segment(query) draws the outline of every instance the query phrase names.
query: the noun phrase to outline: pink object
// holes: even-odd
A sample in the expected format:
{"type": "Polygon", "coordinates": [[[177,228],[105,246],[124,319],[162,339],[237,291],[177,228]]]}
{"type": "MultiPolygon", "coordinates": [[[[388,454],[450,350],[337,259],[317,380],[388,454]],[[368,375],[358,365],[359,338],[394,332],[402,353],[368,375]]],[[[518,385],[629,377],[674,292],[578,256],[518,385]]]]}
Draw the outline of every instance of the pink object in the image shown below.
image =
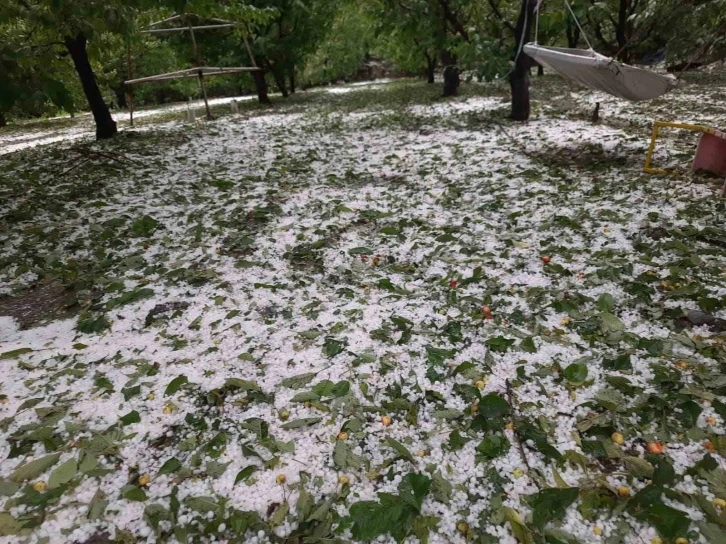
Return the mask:
{"type": "Polygon", "coordinates": [[[701,135],[693,162],[692,171],[703,170],[722,176],[726,176],[726,134],[719,132],[715,135],[705,132],[701,135]]]}

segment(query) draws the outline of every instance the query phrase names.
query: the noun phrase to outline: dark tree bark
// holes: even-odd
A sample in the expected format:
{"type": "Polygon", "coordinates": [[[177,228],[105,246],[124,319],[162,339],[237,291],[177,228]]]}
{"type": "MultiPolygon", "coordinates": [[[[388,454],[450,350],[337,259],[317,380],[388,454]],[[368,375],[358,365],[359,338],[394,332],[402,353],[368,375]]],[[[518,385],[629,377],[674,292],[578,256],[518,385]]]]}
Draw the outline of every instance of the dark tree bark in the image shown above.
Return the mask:
{"type": "Polygon", "coordinates": [[[0,112],[0,128],[3,127],[7,126],[7,121],[4,112],[0,112]]]}
{"type": "Polygon", "coordinates": [[[295,69],[294,67],[289,70],[289,75],[290,93],[293,94],[296,92],[296,80],[295,69]]]}
{"type": "Polygon", "coordinates": [[[123,84],[119,85],[119,86],[112,89],[116,97],[116,103],[119,109],[123,109],[127,108],[127,100],[126,89],[123,84]]]}
{"type": "MultiPolygon", "coordinates": [[[[512,96],[512,102],[511,119],[518,121],[525,121],[529,119],[530,112],[529,71],[531,64],[530,58],[522,51],[517,55],[515,66],[510,76],[510,85],[512,96]]],[[[531,38],[531,32],[537,0],[521,0],[521,10],[515,30],[515,56],[519,51],[520,44],[529,42],[531,38]]]]}
{"type": "Polygon", "coordinates": [[[543,76],[544,74],[544,69],[542,65],[538,63],[537,64],[537,76],[543,76]]]}
{"type": "Polygon", "coordinates": [[[443,96],[446,97],[457,96],[460,82],[460,77],[456,57],[449,51],[446,50],[441,52],[441,60],[444,67],[443,74],[444,83],[443,88],[443,96]]]}
{"type": "Polygon", "coordinates": [[[258,99],[259,102],[263,104],[270,105],[272,104],[271,100],[268,95],[268,87],[265,76],[265,72],[261,69],[251,72],[255,83],[258,99]]]}
{"type": "Polygon", "coordinates": [[[278,88],[283,97],[288,97],[289,95],[287,88],[284,74],[281,70],[277,69],[273,69],[272,72],[273,77],[278,88]]]}
{"type": "Polygon", "coordinates": [[[113,137],[117,132],[116,123],[111,116],[108,106],[104,101],[89,59],[86,46],[87,40],[85,34],[79,33],[74,37],[68,35],[65,39],[65,45],[72,59],[94,118],[96,126],[96,138],[100,140],[113,137]]]}
{"type": "Polygon", "coordinates": [[[619,50],[619,58],[624,62],[629,62],[629,52],[627,49],[627,42],[628,44],[627,34],[628,20],[629,16],[630,0],[620,0],[618,14],[618,18],[615,30],[616,30],[616,38],[619,50]]]}
{"type": "Polygon", "coordinates": [[[572,24],[570,17],[567,17],[566,30],[568,44],[568,48],[577,48],[580,38],[580,30],[578,26],[572,24]]]}
{"type": "Polygon", "coordinates": [[[430,55],[426,52],[425,54],[427,62],[427,81],[430,85],[435,83],[435,78],[436,66],[437,62],[435,56],[430,55]]]}

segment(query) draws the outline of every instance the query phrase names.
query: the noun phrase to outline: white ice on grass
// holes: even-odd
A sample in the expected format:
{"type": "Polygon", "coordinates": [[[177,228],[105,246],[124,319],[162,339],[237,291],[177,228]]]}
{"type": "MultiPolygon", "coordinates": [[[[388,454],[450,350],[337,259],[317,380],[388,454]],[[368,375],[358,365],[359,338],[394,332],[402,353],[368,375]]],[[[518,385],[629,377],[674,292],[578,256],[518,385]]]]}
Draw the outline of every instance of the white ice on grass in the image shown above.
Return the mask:
{"type": "MultiPolygon", "coordinates": [[[[400,384],[402,397],[420,404],[417,425],[409,425],[399,412],[387,428],[374,415],[364,413],[366,434],[349,442],[354,451],[378,468],[393,455],[383,438],[395,438],[416,454],[413,461],[399,459],[391,465],[393,480],[369,478],[363,469],[344,471],[351,480],[350,501],[375,500],[377,492],[395,492],[404,474],[434,465],[454,487],[449,505],[427,497],[422,513],[442,517],[431,543],[465,542],[455,529],[459,520],[508,544],[516,542],[505,526],[494,526],[480,515],[488,510],[493,491],[486,470],[495,469],[503,480],[506,505],[526,515],[524,497],[538,491],[533,475],[513,476],[524,464],[516,446],[490,463],[476,462],[478,439],[453,452],[446,447],[452,427],[433,413],[442,408],[464,411],[470,406],[453,388],[473,381],[461,375],[431,382],[425,354],[427,346],[453,348],[439,331],[451,320],[469,316],[442,303],[452,278],[468,278],[481,267],[484,279],[461,288],[458,294],[479,302],[494,293],[494,313],[528,312],[548,333],[562,327],[563,336],[538,336],[536,353],[490,353],[484,342],[495,336],[523,336],[529,325],[483,321],[447,364],[473,363],[489,379],[482,393],[506,394],[506,381],[558,365],[561,369],[587,356],[593,382],[571,392],[561,385],[557,372],[524,383],[515,394],[529,403],[524,415],[553,421],[553,445],[559,450],[581,451],[572,433],[602,384],[601,358],[612,354],[595,350],[547,303],[533,308],[528,297],[543,289],[552,296],[572,290],[604,265],[590,258],[594,251],[634,254],[633,237],[652,211],[674,217],[688,205],[688,198],[674,198],[668,182],[654,177],[648,185],[623,186],[639,167],[630,165],[592,177],[575,170],[555,173],[520,152],[572,153],[592,145],[606,154],[629,156],[643,144],[624,129],[540,116],[507,137],[492,127],[475,130],[463,125],[418,132],[369,124],[391,112],[322,115],[277,113],[247,118],[220,118],[198,131],[193,141],[173,145],[150,161],[131,152],[143,164],[134,175],[119,176],[97,206],[81,208],[55,229],[78,245],[63,251],[65,260],[94,258],[82,241],[112,218],[152,216],[163,226],[143,243],[131,239],[112,253],[118,261],[138,257],[172,270],[183,267],[212,268],[216,279],[198,286],[170,280],[157,270],[132,269],[111,280],[122,282],[122,290],[152,288],[153,297],[107,311],[112,329],[97,335],[77,333],[72,319],[22,331],[10,318],[0,318],[0,353],[25,348],[34,350],[4,367],[2,414],[12,416],[27,398],[42,397],[36,408],[68,406],[61,423],[84,424],[83,433],[104,432],[133,409],[141,416],[120,445],[120,458],[100,458],[117,471],[84,481],[64,500],[58,515],[45,521],[30,539],[61,539],[62,530],[73,528],[72,538],[82,541],[101,529],[130,531],[138,540],[154,541],[154,534],[142,519],[146,503],[168,504],[174,476],[155,476],[169,458],[189,459],[179,442],[197,436],[183,421],[199,413],[201,394],[223,387],[228,378],[254,380],[266,394],[275,393],[274,405],[225,403],[220,426],[233,437],[217,462],[230,464],[218,479],[196,475],[178,483],[179,500],[201,496],[225,497],[231,507],[265,515],[272,502],[298,500],[294,486],[304,476],[323,483],[313,490],[317,501],[335,492],[341,472],[330,462],[335,434],[348,417],[338,412],[323,415],[333,421],[302,430],[284,429],[278,412],[289,409],[289,421],[320,415],[314,407],[291,401],[299,391],[279,386],[284,377],[316,372],[314,382],[350,380],[356,400],[369,406],[360,385],[367,384],[377,404],[390,399],[386,389],[400,384]],[[275,440],[295,443],[295,454],[280,453],[280,465],[271,471],[242,451],[242,443],[254,444],[254,436],[237,425],[252,418],[265,419],[275,440]],[[225,254],[229,241],[216,233],[221,222],[234,222],[243,231],[250,210],[273,204],[282,210],[259,229],[253,250],[241,257],[225,254]],[[320,251],[324,273],[291,267],[287,253],[296,245],[328,237],[336,241],[320,251]],[[391,315],[410,319],[417,329],[408,346],[377,341],[374,332],[391,323],[391,315]],[[190,306],[162,327],[146,327],[145,318],[158,303],[185,302],[190,306]],[[151,474],[147,503],[130,502],[119,493],[132,474],[151,474]],[[574,273],[571,279],[545,273],[539,249],[553,245],[571,251],[555,261],[574,273]],[[350,351],[330,360],[322,354],[323,340],[340,323],[350,351]],[[86,510],[98,488],[110,499],[105,523],[88,522],[86,510]],[[365,246],[397,265],[375,267],[348,250],[365,246]],[[165,397],[166,386],[182,373],[194,387],[165,397]],[[259,467],[250,486],[235,482],[236,475],[249,464],[259,467]],[[131,381],[142,386],[142,393],[126,402],[122,390],[131,381]],[[376,286],[385,277],[407,294],[400,297],[376,286]],[[156,366],[154,376],[136,377],[139,360],[156,366]],[[353,367],[354,354],[374,353],[379,360],[353,367]],[[581,224],[581,231],[553,226],[554,216],[581,224]],[[96,384],[99,374],[112,383],[115,390],[103,393],[96,384]],[[210,181],[234,181],[234,187],[223,194],[210,181]],[[275,482],[279,473],[287,476],[288,493],[275,482]],[[166,438],[174,445],[158,448],[149,445],[166,438]],[[443,398],[439,406],[425,395],[426,390],[443,398]],[[381,234],[382,225],[393,226],[399,234],[381,234]],[[193,242],[195,225],[201,226],[201,243],[193,242]],[[315,340],[302,337],[313,329],[323,333],[315,340]],[[591,197],[596,185],[607,192],[602,198],[591,197]],[[483,361],[493,359],[491,372],[484,372],[483,361]],[[343,122],[343,131],[325,125],[343,122]]],[[[500,108],[500,98],[473,98],[455,102],[408,108],[413,116],[463,115],[500,108]]],[[[564,518],[564,528],[583,542],[602,542],[615,528],[609,520],[598,520],[604,538],[593,536],[594,522],[584,520],[573,506],[564,518]]],[[[619,315],[629,331],[647,338],[667,336],[670,332],[634,311],[619,315]]],[[[632,356],[632,384],[653,391],[651,362],[642,349],[632,356]]],[[[606,293],[622,301],[629,296],[618,282],[603,278],[579,292],[595,299],[606,293]]],[[[12,445],[4,433],[0,439],[0,476],[7,477],[24,458],[6,459],[12,445]]],[[[697,457],[695,448],[680,448],[673,451],[676,472],[682,475],[697,457]]],[[[655,536],[650,527],[631,519],[632,529],[625,542],[636,544],[655,536]]],[[[542,454],[528,449],[529,466],[549,477],[551,469],[542,454]]],[[[586,476],[579,468],[563,467],[561,476],[573,486],[586,476]]],[[[10,254],[21,250],[23,235],[8,235],[3,247],[10,254]]],[[[15,414],[15,427],[36,421],[34,410],[15,414]]],[[[161,127],[173,136],[187,131],[173,121],[161,127]]],[[[707,196],[708,189],[690,184],[693,200],[707,196]]],[[[182,506],[180,523],[195,516],[182,506]]],[[[293,527],[287,523],[276,531],[288,536],[293,527]]],[[[247,541],[267,542],[264,532],[247,541]]],[[[336,505],[339,515],[347,515],[346,505],[336,505]]],[[[9,203],[0,203],[0,214],[9,211],[9,203]]],[[[118,292],[99,301],[106,305],[118,292]]],[[[612,486],[625,481],[613,475],[612,486]]],[[[44,454],[39,443],[33,455],[44,454]]]]}

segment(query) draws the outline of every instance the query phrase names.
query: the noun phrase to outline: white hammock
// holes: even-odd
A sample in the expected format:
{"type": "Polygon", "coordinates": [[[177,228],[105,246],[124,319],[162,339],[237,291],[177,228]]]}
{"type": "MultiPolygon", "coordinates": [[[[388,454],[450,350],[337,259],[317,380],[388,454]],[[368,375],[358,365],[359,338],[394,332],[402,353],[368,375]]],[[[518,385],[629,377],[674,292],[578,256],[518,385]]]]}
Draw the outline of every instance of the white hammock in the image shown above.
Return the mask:
{"type": "Polygon", "coordinates": [[[566,78],[593,89],[605,92],[618,97],[634,101],[654,99],[668,92],[677,85],[677,80],[671,77],[655,73],[651,71],[625,65],[591,50],[576,49],[541,46],[535,43],[528,43],[523,49],[525,53],[539,63],[566,78]]]}

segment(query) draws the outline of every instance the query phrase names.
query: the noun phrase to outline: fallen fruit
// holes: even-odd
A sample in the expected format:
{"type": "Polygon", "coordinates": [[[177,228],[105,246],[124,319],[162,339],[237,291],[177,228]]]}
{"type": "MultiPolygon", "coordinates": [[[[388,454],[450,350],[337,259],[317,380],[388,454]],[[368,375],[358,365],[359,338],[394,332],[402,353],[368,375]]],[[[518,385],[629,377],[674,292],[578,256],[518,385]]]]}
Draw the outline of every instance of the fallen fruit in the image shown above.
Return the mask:
{"type": "Polygon", "coordinates": [[[624,435],[620,433],[616,432],[611,435],[611,439],[615,444],[622,445],[624,442],[624,435]]]}
{"type": "Polygon", "coordinates": [[[600,536],[603,534],[603,530],[600,527],[596,526],[595,526],[592,531],[596,536],[600,536]]]}
{"type": "Polygon", "coordinates": [[[524,475],[524,471],[521,469],[518,468],[513,471],[513,475],[515,478],[519,478],[523,476],[524,475]]]}
{"type": "Polygon", "coordinates": [[[716,423],[716,419],[713,417],[707,417],[705,420],[708,425],[715,425],[716,423]]]}
{"type": "Polygon", "coordinates": [[[381,423],[385,426],[390,426],[392,422],[392,419],[388,416],[387,415],[381,417],[381,423]]]}
{"type": "Polygon", "coordinates": [[[47,485],[46,483],[42,481],[38,481],[33,484],[33,489],[38,492],[42,492],[46,490],[47,489],[47,485]]]}
{"type": "Polygon", "coordinates": [[[688,368],[688,364],[687,362],[683,360],[679,360],[676,364],[678,368],[683,369],[684,369],[688,368]]]}
{"type": "Polygon", "coordinates": [[[630,493],[630,489],[626,486],[620,486],[617,490],[618,495],[621,497],[629,497],[631,492],[630,493]]]}
{"type": "Polygon", "coordinates": [[[469,529],[468,523],[462,521],[457,524],[457,530],[462,533],[466,533],[469,529]]]}
{"type": "Polygon", "coordinates": [[[342,441],[347,440],[348,436],[349,435],[345,432],[342,431],[338,433],[337,438],[342,441]]]}
{"type": "Polygon", "coordinates": [[[705,440],[703,444],[704,448],[705,449],[709,452],[711,452],[711,453],[715,451],[715,447],[713,443],[709,440],[705,440]]]}
{"type": "Polygon", "coordinates": [[[551,260],[551,257],[549,256],[544,256],[540,259],[542,260],[544,264],[548,264],[551,260]]]}
{"type": "Polygon", "coordinates": [[[485,387],[486,383],[484,380],[478,380],[475,382],[475,386],[479,389],[483,389],[485,387]]]}
{"type": "Polygon", "coordinates": [[[279,418],[283,421],[287,420],[289,418],[290,414],[290,413],[288,410],[284,409],[279,412],[279,418]]]}
{"type": "Polygon", "coordinates": [[[662,454],[664,450],[664,446],[658,442],[650,442],[647,444],[647,448],[650,453],[658,455],[662,454]]]}
{"type": "Polygon", "coordinates": [[[721,498],[716,498],[713,502],[714,507],[721,510],[726,508],[726,500],[721,498]]]}
{"type": "Polygon", "coordinates": [[[339,483],[344,486],[349,484],[349,478],[345,476],[340,476],[338,479],[339,483]]]}
{"type": "Polygon", "coordinates": [[[688,539],[687,539],[683,537],[680,537],[675,540],[675,544],[688,544],[688,539]]]}
{"type": "Polygon", "coordinates": [[[482,309],[482,313],[486,314],[490,314],[491,312],[491,308],[488,306],[483,306],[482,309]]]}
{"type": "Polygon", "coordinates": [[[276,482],[281,485],[285,484],[287,479],[285,474],[278,474],[276,478],[276,482]]]}
{"type": "Polygon", "coordinates": [[[449,286],[452,288],[456,288],[458,284],[457,280],[454,279],[449,282],[449,286]]]}
{"type": "Polygon", "coordinates": [[[144,486],[148,485],[150,481],[150,478],[148,474],[142,474],[138,479],[138,484],[143,487],[144,486]]]}
{"type": "Polygon", "coordinates": [[[662,539],[658,538],[659,537],[655,537],[650,540],[650,544],[664,544],[662,539]]]}

